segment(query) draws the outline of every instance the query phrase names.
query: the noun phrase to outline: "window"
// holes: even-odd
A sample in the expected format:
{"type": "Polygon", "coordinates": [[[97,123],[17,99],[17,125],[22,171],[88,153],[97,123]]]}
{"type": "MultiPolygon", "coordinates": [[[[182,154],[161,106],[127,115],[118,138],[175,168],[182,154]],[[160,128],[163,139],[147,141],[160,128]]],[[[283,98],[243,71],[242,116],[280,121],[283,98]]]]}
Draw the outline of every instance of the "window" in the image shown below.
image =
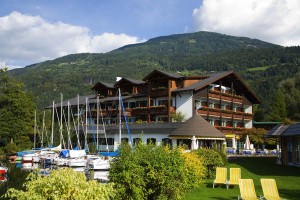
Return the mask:
{"type": "Polygon", "coordinates": [[[155,104],[154,105],[154,100],[152,99],[150,99],[150,106],[154,106],[155,104]]]}
{"type": "Polygon", "coordinates": [[[147,138],[147,144],[156,144],[156,138],[147,138]]]}
{"type": "Polygon", "coordinates": [[[201,101],[200,100],[196,100],[196,108],[197,110],[201,108],[201,101]]]}
{"type": "Polygon", "coordinates": [[[233,123],[233,127],[236,128],[237,126],[237,122],[235,120],[233,123]]]}
{"type": "Polygon", "coordinates": [[[158,105],[163,105],[168,106],[168,100],[159,100],[158,103],[158,105]]]}
{"type": "Polygon", "coordinates": [[[226,109],[226,104],[222,104],[221,109],[224,110],[226,109]]]}
{"type": "Polygon", "coordinates": [[[225,127],[226,125],[226,121],[222,121],[222,126],[225,127]]]}
{"type": "Polygon", "coordinates": [[[172,147],[172,140],[169,138],[163,138],[162,140],[162,144],[165,145],[170,145],[168,146],[172,147]]]}
{"type": "Polygon", "coordinates": [[[104,138],[99,138],[99,143],[100,145],[104,145],[108,144],[109,145],[114,145],[114,138],[106,138],[108,139],[104,138]],[[106,142],[107,140],[107,144],[106,142]]]}
{"type": "Polygon", "coordinates": [[[128,143],[129,141],[130,140],[126,137],[123,137],[121,140],[122,145],[124,143],[128,143]]]}
{"type": "Polygon", "coordinates": [[[233,106],[233,111],[236,112],[236,106],[233,106]]]}
{"type": "Polygon", "coordinates": [[[226,139],[226,146],[229,147],[233,147],[233,144],[232,139],[226,139]]]}
{"type": "Polygon", "coordinates": [[[210,119],[209,121],[212,127],[213,125],[214,127],[214,120],[210,119]]]}
{"type": "Polygon", "coordinates": [[[209,108],[214,108],[214,103],[213,102],[209,102],[209,108]]]}
{"type": "Polygon", "coordinates": [[[147,101],[139,101],[139,107],[147,107],[148,105],[147,101]]]}
{"type": "Polygon", "coordinates": [[[136,107],[136,103],[134,102],[129,102],[129,108],[135,108],[136,107]]]}
{"type": "Polygon", "coordinates": [[[191,145],[191,139],[177,139],[177,146],[182,146],[183,148],[190,149],[191,145]]]}
{"type": "Polygon", "coordinates": [[[133,141],[134,145],[135,144],[142,142],[141,138],[134,138],[133,141]]]}
{"type": "Polygon", "coordinates": [[[123,102],[124,108],[128,108],[128,102],[123,102]]]}

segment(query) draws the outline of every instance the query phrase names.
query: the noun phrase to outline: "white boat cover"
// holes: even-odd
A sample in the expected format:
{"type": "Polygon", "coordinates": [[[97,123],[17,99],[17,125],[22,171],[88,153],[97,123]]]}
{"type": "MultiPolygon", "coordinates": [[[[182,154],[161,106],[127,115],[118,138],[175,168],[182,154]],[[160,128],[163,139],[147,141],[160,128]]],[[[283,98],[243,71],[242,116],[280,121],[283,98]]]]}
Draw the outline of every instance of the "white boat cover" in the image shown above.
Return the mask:
{"type": "Polygon", "coordinates": [[[78,158],[86,156],[86,154],[85,150],[70,150],[69,153],[70,158],[78,158]]]}

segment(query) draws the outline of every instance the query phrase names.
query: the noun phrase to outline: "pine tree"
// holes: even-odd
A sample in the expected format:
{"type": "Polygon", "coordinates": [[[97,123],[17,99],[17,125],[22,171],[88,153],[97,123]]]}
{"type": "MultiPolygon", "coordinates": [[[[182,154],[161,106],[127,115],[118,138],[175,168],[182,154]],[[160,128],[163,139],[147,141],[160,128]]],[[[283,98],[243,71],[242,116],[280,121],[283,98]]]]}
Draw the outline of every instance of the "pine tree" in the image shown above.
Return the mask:
{"type": "Polygon", "coordinates": [[[271,121],[282,122],[287,116],[287,111],[286,106],[285,99],[284,95],[282,91],[278,89],[275,95],[275,97],[273,101],[270,106],[270,111],[269,120],[271,121]]]}
{"type": "Polygon", "coordinates": [[[6,140],[8,144],[9,142],[14,141],[18,147],[18,149],[22,149],[31,147],[33,145],[29,138],[33,138],[34,114],[35,106],[33,102],[30,94],[26,93],[23,89],[23,84],[17,82],[16,80],[9,76],[7,69],[1,69],[0,72],[0,136],[1,140],[6,140]]]}

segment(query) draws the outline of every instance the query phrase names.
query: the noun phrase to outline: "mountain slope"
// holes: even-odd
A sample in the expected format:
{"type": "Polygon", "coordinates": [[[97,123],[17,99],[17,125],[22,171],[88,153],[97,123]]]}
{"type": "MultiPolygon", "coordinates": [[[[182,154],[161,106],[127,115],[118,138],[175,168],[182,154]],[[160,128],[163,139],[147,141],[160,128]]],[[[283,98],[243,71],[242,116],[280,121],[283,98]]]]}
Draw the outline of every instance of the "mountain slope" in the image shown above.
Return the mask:
{"type": "Polygon", "coordinates": [[[32,92],[38,105],[42,107],[50,104],[53,99],[59,100],[61,92],[65,98],[69,98],[73,97],[77,94],[83,95],[93,93],[90,89],[95,82],[102,81],[114,83],[116,76],[122,76],[137,79],[141,79],[147,75],[153,69],[160,69],[168,71],[183,71],[186,73],[205,73],[213,71],[235,70],[243,74],[246,70],[250,68],[275,65],[279,63],[283,54],[288,56],[294,52],[273,44],[267,43],[259,40],[242,37],[234,37],[216,33],[204,32],[198,32],[196,33],[174,35],[155,38],[141,44],[129,45],[123,47],[105,54],[74,54],[48,61],[31,65],[21,69],[16,69],[9,72],[15,77],[25,83],[26,89],[32,92]]]}

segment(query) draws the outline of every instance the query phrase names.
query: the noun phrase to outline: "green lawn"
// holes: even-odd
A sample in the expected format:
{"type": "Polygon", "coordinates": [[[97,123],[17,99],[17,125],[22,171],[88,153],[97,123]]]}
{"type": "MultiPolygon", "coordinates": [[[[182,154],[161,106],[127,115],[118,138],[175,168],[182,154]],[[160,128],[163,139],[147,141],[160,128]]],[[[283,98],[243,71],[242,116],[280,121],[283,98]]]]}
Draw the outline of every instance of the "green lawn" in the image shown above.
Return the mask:
{"type": "Polygon", "coordinates": [[[247,71],[251,71],[249,72],[256,71],[264,71],[270,67],[273,67],[271,66],[265,66],[263,67],[259,67],[247,69],[247,71]]]}
{"type": "MultiPolygon", "coordinates": [[[[276,181],[279,193],[281,197],[286,199],[293,200],[300,200],[300,167],[284,166],[279,165],[275,164],[276,158],[272,157],[241,157],[230,160],[226,166],[229,174],[229,167],[241,167],[241,174],[242,178],[248,178],[253,179],[255,186],[256,193],[258,196],[263,194],[261,189],[260,178],[274,178],[276,181]]],[[[186,197],[186,200],[213,199],[223,200],[232,199],[237,199],[239,192],[239,187],[237,186],[232,187],[227,190],[225,185],[219,185],[213,189],[212,184],[213,180],[205,180],[201,188],[193,191],[186,197]]]]}

